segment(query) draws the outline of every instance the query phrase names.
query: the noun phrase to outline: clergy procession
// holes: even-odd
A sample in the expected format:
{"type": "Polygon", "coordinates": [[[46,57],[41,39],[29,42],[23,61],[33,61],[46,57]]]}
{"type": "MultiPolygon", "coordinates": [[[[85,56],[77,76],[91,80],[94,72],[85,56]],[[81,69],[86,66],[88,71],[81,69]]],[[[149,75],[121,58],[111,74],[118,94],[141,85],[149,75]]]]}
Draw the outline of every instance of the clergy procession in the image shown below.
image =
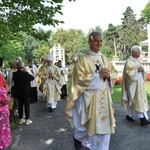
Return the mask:
{"type": "MultiPolygon", "coordinates": [[[[120,105],[123,108],[121,117],[118,113],[112,98],[113,90],[118,75],[117,71],[109,59],[100,51],[103,43],[103,37],[101,33],[95,31],[89,34],[88,39],[89,48],[85,53],[78,55],[73,55],[72,64],[67,68],[62,65],[62,60],[58,60],[54,63],[54,56],[52,53],[46,54],[41,60],[42,65],[36,66],[33,58],[28,59],[26,64],[19,55],[14,61],[10,63],[10,68],[8,72],[4,74],[3,70],[4,60],[0,58],[0,150],[3,150],[11,147],[13,139],[13,131],[11,131],[9,116],[10,116],[10,111],[14,116],[18,116],[18,123],[20,128],[25,128],[26,131],[35,126],[37,126],[37,120],[34,121],[32,113],[40,110],[35,110],[34,106],[42,100],[42,105],[44,102],[44,107],[40,106],[44,112],[51,116],[57,116],[60,109],[62,113],[58,115],[65,115],[66,123],[60,122],[59,125],[68,124],[68,131],[73,130],[70,132],[72,143],[72,149],[68,148],[56,148],[52,150],[115,150],[111,147],[115,147],[111,143],[111,137],[118,134],[115,130],[122,128],[116,120],[117,117],[123,118],[132,126],[136,126],[139,121],[138,128],[144,128],[148,129],[150,123],[148,114],[149,106],[145,85],[145,76],[146,72],[139,61],[140,53],[140,47],[135,45],[131,49],[131,56],[126,61],[122,75],[122,84],[120,101],[120,105]],[[59,108],[61,102],[64,104],[64,108],[59,108]],[[24,125],[29,126],[27,129],[24,125]]],[[[30,150],[39,149],[36,147],[34,148],[26,148],[26,150],[30,150]]],[[[43,117],[43,121],[52,119],[51,117],[47,118],[43,117]]],[[[40,121],[42,131],[46,130],[42,126],[42,121],[40,121]]],[[[39,113],[34,114],[38,120],[39,113]]],[[[49,129],[53,125],[54,121],[49,125],[49,129]]],[[[38,130],[34,129],[35,135],[38,130]]],[[[130,150],[126,148],[121,148],[124,150],[130,150]]],[[[23,141],[28,145],[29,145],[27,141],[23,141]]],[[[38,145],[41,142],[36,141],[38,145]]],[[[117,141],[118,146],[119,148],[119,141],[117,141]]],[[[130,140],[130,132],[128,134],[130,140]]],[[[23,146],[21,150],[24,150],[23,146]]],[[[120,149],[114,149],[117,150],[122,150],[120,149]]]]}

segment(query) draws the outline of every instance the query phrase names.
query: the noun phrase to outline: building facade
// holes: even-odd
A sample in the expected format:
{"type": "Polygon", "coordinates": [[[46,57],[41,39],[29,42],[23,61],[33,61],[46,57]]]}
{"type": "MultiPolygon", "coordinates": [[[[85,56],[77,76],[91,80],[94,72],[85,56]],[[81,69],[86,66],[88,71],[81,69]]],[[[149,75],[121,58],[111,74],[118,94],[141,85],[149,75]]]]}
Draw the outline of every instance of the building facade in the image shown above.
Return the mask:
{"type": "Polygon", "coordinates": [[[54,63],[57,63],[60,59],[62,61],[62,65],[65,66],[65,51],[61,46],[61,45],[57,43],[58,44],[54,44],[54,46],[50,49],[50,53],[53,54],[54,59],[54,63]]]}

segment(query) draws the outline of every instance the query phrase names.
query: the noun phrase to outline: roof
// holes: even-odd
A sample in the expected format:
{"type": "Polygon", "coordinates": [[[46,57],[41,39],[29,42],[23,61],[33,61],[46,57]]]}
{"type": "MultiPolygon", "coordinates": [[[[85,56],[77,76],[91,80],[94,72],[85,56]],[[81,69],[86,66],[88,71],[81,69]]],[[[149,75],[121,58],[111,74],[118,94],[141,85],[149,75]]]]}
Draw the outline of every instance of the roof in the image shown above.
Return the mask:
{"type": "Polygon", "coordinates": [[[143,46],[148,46],[148,38],[147,40],[140,42],[140,45],[143,46]]]}

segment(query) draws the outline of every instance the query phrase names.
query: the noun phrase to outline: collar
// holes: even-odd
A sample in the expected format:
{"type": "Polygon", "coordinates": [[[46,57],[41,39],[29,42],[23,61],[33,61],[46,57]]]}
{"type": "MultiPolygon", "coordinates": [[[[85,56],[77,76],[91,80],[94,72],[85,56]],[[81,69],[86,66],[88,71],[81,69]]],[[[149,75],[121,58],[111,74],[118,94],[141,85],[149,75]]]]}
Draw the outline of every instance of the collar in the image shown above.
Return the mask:
{"type": "Polygon", "coordinates": [[[139,59],[135,58],[136,57],[131,57],[131,59],[137,62],[139,62],[139,59]]]}
{"type": "Polygon", "coordinates": [[[100,52],[97,53],[95,52],[90,49],[89,49],[87,53],[91,55],[97,56],[101,56],[103,54],[100,52]]]}

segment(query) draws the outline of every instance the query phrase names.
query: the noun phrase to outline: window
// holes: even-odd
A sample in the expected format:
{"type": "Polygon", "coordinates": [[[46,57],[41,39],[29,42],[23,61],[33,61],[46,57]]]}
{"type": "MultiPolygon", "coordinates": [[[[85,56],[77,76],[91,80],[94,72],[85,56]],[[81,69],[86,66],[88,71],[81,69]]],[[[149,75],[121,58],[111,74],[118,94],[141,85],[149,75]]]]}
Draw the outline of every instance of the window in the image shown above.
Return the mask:
{"type": "Polygon", "coordinates": [[[58,49],[58,44],[57,45],[56,43],[55,48],[58,49]]]}
{"type": "Polygon", "coordinates": [[[56,61],[60,60],[59,59],[59,56],[56,56],[56,61]]]}
{"type": "Polygon", "coordinates": [[[59,53],[59,51],[57,49],[56,52],[57,56],[59,53]]]}

